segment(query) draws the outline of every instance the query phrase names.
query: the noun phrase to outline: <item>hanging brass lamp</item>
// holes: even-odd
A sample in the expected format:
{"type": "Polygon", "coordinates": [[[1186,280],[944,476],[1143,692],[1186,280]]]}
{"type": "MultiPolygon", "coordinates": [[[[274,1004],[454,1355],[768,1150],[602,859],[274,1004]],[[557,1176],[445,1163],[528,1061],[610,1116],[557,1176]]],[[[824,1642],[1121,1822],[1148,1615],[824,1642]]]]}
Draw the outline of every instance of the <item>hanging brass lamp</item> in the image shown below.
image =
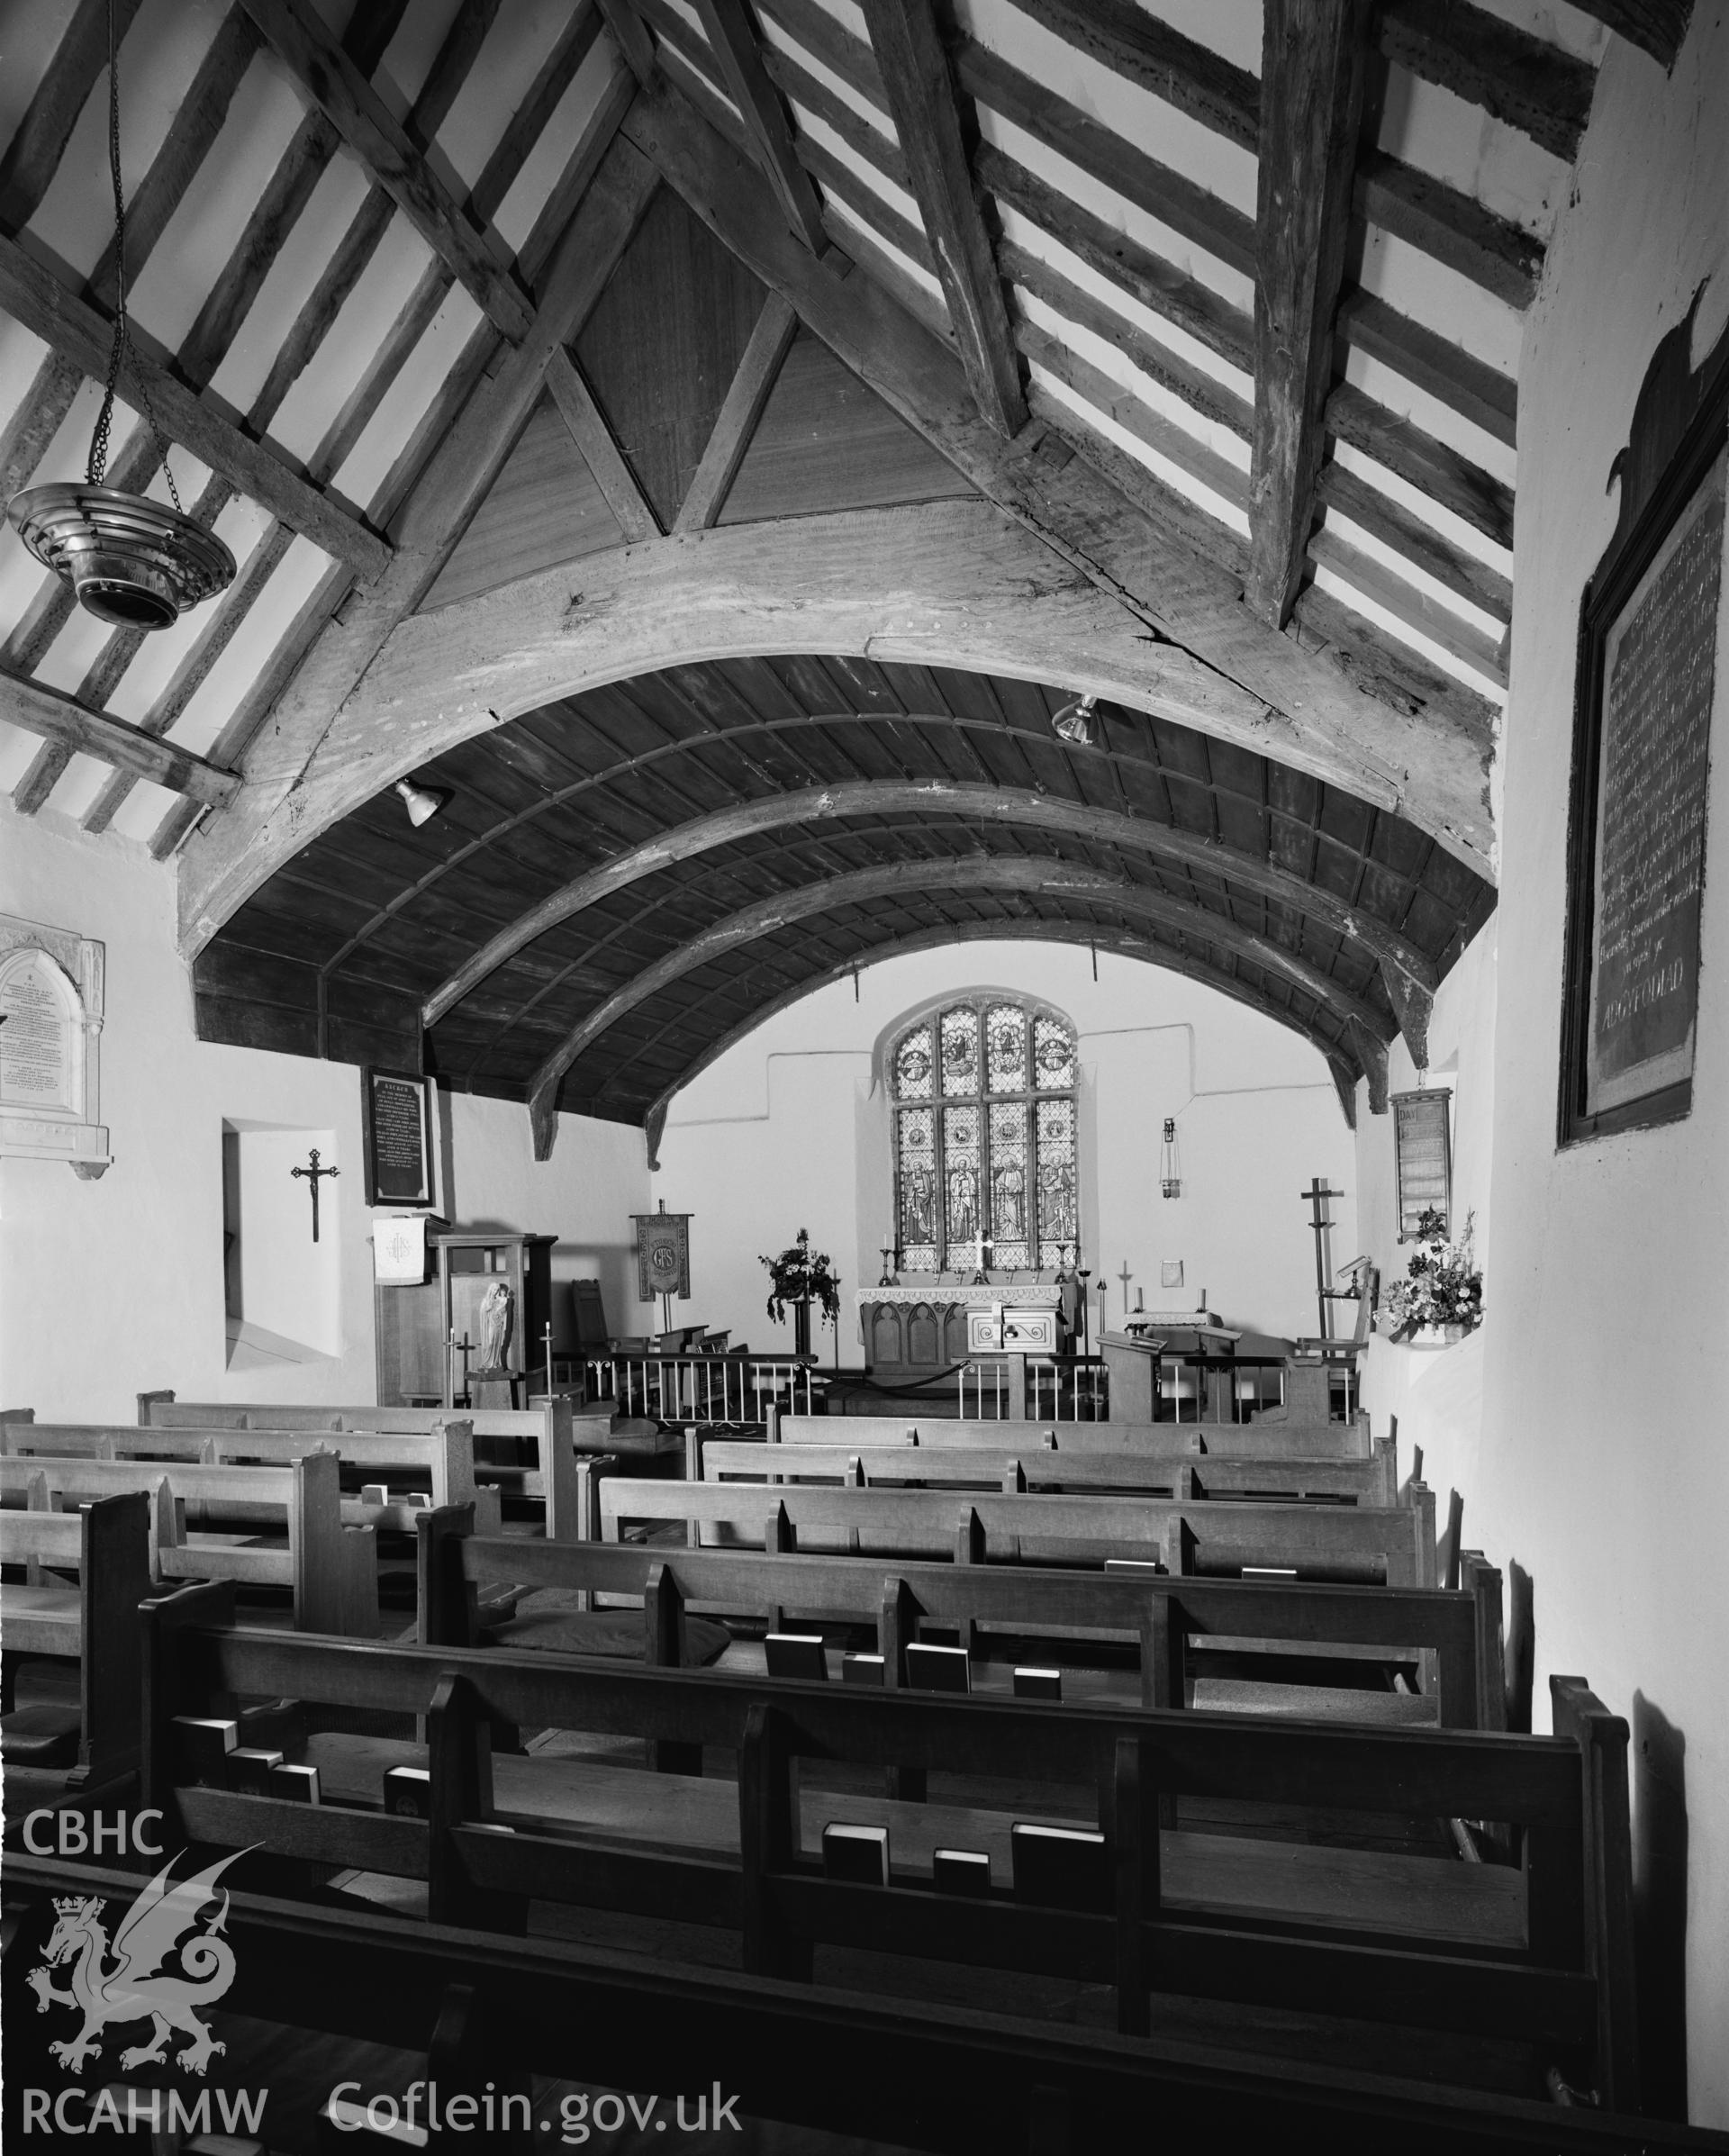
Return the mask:
{"type": "Polygon", "coordinates": [[[124,258],[124,208],[120,164],[117,46],[114,0],[109,0],[110,88],[110,158],[114,195],[117,308],[104,397],[92,439],[85,483],[43,485],[20,493],[7,503],[7,517],[36,559],[71,584],[83,607],[113,628],[151,630],[170,627],[183,612],[224,589],[236,575],[236,560],[223,541],[183,512],[166,448],[141,378],[136,381],[146,421],[162,447],[164,470],[173,507],[104,485],[116,384],[130,344],[124,258]]]}

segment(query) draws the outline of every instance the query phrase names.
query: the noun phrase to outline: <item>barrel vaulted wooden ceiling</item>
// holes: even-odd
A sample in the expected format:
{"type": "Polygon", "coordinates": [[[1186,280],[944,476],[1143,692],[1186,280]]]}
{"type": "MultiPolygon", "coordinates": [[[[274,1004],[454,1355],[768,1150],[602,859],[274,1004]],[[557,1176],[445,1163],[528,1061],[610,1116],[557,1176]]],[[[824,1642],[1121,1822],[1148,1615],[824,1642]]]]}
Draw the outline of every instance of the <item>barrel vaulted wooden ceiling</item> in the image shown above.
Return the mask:
{"type": "MultiPolygon", "coordinates": [[[[174,873],[205,1037],[431,1067],[454,1083],[530,1100],[543,1155],[560,1106],[657,1125],[675,1088],[764,1013],[884,952],[1006,933],[1089,944],[1196,974],[1293,1027],[1380,1107],[1387,1043],[1401,1028],[1420,1059],[1433,987],[1494,902],[1489,777],[1507,681],[1520,333],[1611,37],[1665,68],[1687,30],[1683,0],[117,0],[133,339],[111,482],[166,498],[159,442],[136,417],[147,388],[184,498],[240,561],[231,590],[162,635],[105,630],[7,536],[0,545],[0,779],[16,806],[146,845],[174,873]],[[452,793],[443,814],[413,829],[392,788],[405,775],[452,793]],[[1060,740],[1050,720],[1078,692],[1099,698],[1092,745],[1060,740]]],[[[107,0],[0,0],[0,492],[81,475],[117,293],[104,171],[107,0]]]]}

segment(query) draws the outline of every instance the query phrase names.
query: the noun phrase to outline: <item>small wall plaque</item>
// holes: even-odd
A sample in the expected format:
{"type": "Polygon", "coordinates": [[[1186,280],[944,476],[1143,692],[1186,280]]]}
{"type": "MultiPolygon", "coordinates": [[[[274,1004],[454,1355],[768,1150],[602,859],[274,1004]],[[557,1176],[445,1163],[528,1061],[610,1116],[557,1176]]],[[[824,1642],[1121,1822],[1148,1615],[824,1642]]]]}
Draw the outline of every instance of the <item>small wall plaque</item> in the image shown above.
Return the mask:
{"type": "Polygon", "coordinates": [[[99,1040],[104,1020],[104,946],[70,931],[0,915],[0,1155],[68,1162],[82,1179],[98,1178],[111,1164],[108,1129],[99,1122],[99,1040]]]}

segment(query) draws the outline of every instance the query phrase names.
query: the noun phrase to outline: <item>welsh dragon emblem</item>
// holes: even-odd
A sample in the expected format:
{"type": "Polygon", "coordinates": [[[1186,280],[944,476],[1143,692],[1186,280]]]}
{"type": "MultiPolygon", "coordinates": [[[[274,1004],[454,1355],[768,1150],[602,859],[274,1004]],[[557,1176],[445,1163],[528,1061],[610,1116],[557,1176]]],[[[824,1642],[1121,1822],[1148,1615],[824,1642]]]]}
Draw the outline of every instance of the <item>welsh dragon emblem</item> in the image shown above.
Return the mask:
{"type": "Polygon", "coordinates": [[[73,2073],[80,2073],[88,2059],[100,2054],[100,2035],[109,2023],[126,2024],[148,2018],[154,2024],[152,2042],[122,2052],[122,2070],[164,2061],[172,2031],[192,2039],[176,2056],[179,2067],[202,2076],[213,2056],[226,2050],[192,2010],[222,1998],[234,1979],[235,1952],[222,1934],[230,1899],[222,1889],[221,1909],[197,1935],[178,1945],[181,1972],[163,1972],[159,1966],[217,1893],[216,1880],[244,1851],[228,1856],[185,1881],[172,1881],[174,1859],[144,1887],[120,1921],[113,1941],[113,1963],[106,1966],[110,1944],[101,1918],[107,1903],[101,1898],[55,1898],[57,1922],[47,1944],[45,1963],[29,1973],[41,2012],[61,2004],[82,2011],[85,2025],[74,2039],[51,2043],[50,2053],[73,2073]],[[50,1970],[72,1962],[69,1989],[55,1988],[50,1970]]]}

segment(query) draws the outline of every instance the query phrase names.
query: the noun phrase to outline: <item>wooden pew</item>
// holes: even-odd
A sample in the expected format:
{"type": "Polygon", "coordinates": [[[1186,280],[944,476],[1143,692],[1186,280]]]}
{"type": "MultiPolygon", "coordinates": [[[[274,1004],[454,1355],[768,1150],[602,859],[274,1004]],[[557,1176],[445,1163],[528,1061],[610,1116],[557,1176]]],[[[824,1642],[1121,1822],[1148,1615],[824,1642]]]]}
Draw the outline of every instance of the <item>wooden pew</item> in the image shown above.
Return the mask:
{"type": "Polygon", "coordinates": [[[1161,1458],[1217,1457],[1261,1458],[1285,1456],[1349,1459],[1371,1457],[1373,1447],[1367,1416],[1343,1422],[1227,1425],[1168,1423],[1034,1421],[1016,1425],[941,1417],[919,1418],[902,1413],[892,1417],[772,1415],[767,1424],[767,1442],[834,1445],[849,1449],[915,1444],[922,1447],[1011,1447],[1079,1452],[1136,1452],[1161,1458]]]}
{"type": "Polygon", "coordinates": [[[299,1407],[277,1403],[185,1402],[177,1400],[171,1391],[139,1393],[139,1423],[156,1428],[240,1428],[257,1431],[313,1431],[334,1436],[362,1433],[424,1434],[448,1422],[465,1422],[471,1430],[478,1479],[509,1495],[538,1499],[545,1506],[547,1534],[557,1539],[574,1539],[584,1532],[585,1511],[575,1465],[582,1455],[626,1454],[643,1441],[612,1433],[611,1409],[596,1414],[574,1413],[569,1396],[555,1395],[524,1409],[465,1409],[457,1414],[438,1409],[365,1407],[299,1407]]]}
{"type": "Polygon", "coordinates": [[[1140,1709],[1113,1712],[828,1684],[796,1684],[448,1647],[380,1646],[236,1628],[222,1589],[204,1587],[146,1608],[142,1799],[165,1812],[165,1834],[220,1847],[250,1848],[428,1881],[430,1921],[511,1929],[531,1898],[742,1931],[748,1972],[808,1980],[815,1943],[1113,1984],[1120,2030],[1144,2035],[1153,1991],[1417,2030],[1435,2079],[1447,2037],[1518,2042],[1611,2106],[1636,2105],[1625,1794],[1627,1727],[1580,1688],[1567,1690],[1557,1737],[1365,1729],[1140,1709]],[[313,1807],[195,1783],[185,1772],[174,1724],[238,1695],[314,1700],[427,1719],[425,1817],[375,1812],[361,1794],[313,1807]],[[1096,1793],[1096,1869],[1071,1887],[1003,1891],[1011,1813],[905,1804],[816,1786],[824,1772],[897,1765],[1011,1784],[1052,1783],[1096,1793]],[[1161,1829],[1160,1799],[1199,1796],[1387,1815],[1497,1819],[1518,1833],[1518,1868],[1161,1829]],[[498,1723],[733,1750],[739,1779],[731,1784],[540,1756],[493,1760],[489,1732],[498,1723]],[[826,1877],[817,1853],[823,1822],[837,1816],[888,1825],[900,1859],[886,1887],[826,1877]],[[935,1889],[930,1847],[959,1834],[991,1856],[991,1889],[971,1897],[935,1889]]]}
{"type": "MultiPolygon", "coordinates": [[[[410,1492],[377,1503],[348,1493],[341,1499],[342,1524],[413,1534],[423,1505],[413,1500],[417,1490],[435,1507],[473,1503],[484,1532],[497,1532],[501,1525],[498,1490],[476,1486],[470,1424],[457,1419],[422,1433],[344,1432],[321,1436],[318,1448],[334,1452],[344,1467],[371,1481],[408,1483],[410,1492]]],[[[312,1450],[312,1433],[227,1427],[146,1428],[126,1425],[10,1424],[0,1419],[0,1456],[46,1456],[235,1464],[285,1464],[312,1450]]]]}
{"type": "Polygon", "coordinates": [[[1180,1575],[1237,1574],[1245,1567],[1294,1570],[1298,1577],[1432,1588],[1436,1582],[1433,1494],[1422,1484],[1410,1485],[1410,1504],[1390,1508],[1073,1495],[1007,1495],[984,1491],[609,1481],[601,1487],[602,1537],[616,1542],[626,1521],[679,1522],[710,1544],[778,1550],[955,1557],[964,1562],[1039,1562],[1075,1566],[1118,1559],[1159,1562],[1180,1575]]]}
{"type": "Polygon", "coordinates": [[[7,1660],[5,1708],[12,1713],[15,1662],[25,1655],[76,1661],[81,1665],[76,1760],[69,1771],[30,1764],[29,1754],[8,1756],[5,1771],[7,1806],[14,1814],[72,1791],[94,1794],[137,1770],[140,1663],[138,1607],[152,1590],[152,1515],[161,1509],[147,1490],[105,1496],[75,1512],[50,1509],[46,1478],[40,1478],[28,1509],[0,1511],[0,1563],[55,1573],[77,1572],[76,1588],[51,1578],[0,1586],[0,1644],[7,1660]]]}
{"type": "Polygon", "coordinates": [[[292,1590],[294,1625],[303,1631],[375,1635],[379,1628],[376,1563],[372,1528],[344,1526],[340,1515],[339,1464],[335,1453],[317,1448],[283,1466],[250,1466],[49,1457],[0,1458],[0,1501],[22,1507],[33,1486],[45,1486],[50,1500],[65,1504],[118,1492],[166,1488],[170,1500],[151,1556],[158,1580],[216,1580],[286,1587],[292,1590]],[[182,1504],[222,1507],[234,1517],[281,1512],[285,1524],[285,1547],[204,1535],[190,1539],[177,1522],[182,1504]]]}
{"type": "Polygon", "coordinates": [[[1396,1505],[1399,1490],[1393,1439],[1380,1439],[1370,1459],[1306,1459],[1282,1454],[1266,1458],[1159,1456],[1135,1451],[1028,1449],[1013,1445],[964,1446],[888,1445],[852,1447],[784,1442],[776,1445],[696,1437],[702,1481],[846,1481],[864,1488],[888,1483],[987,1487],[1010,1492],[1050,1486],[1075,1491],[1120,1490],[1190,1499],[1244,1496],[1396,1505]]]}
{"type": "MultiPolygon", "coordinates": [[[[1152,2119],[1172,2146],[1223,2150],[1323,2147],[1344,2156],[1510,2156],[1522,2150],[1551,2156],[1729,2156],[1729,2133],[1510,2094],[1442,2086],[1434,2075],[1271,2049],[1275,2039],[1240,2031],[1231,2047],[1207,2047],[1166,2028],[1130,2042],[1109,2031],[820,1984],[780,1983],[685,1960],[546,1937],[517,1939],[363,1907],[316,1907],[224,1882],[225,1929],[237,1965],[223,2009],[263,2029],[286,2027],[315,2040],[273,2046],[272,2111],[297,2101],[309,2114],[330,2087],[331,2040],[386,2044],[423,2055],[442,2092],[457,2079],[440,2039],[457,2016],[484,2029],[485,2072],[503,2088],[531,2070],[555,2088],[565,2077],[621,2090],[725,2089],[742,2121],[784,2121],[783,2144],[814,2129],[952,2156],[1141,2148],[1152,2119]]],[[[17,2011],[8,2016],[8,2103],[25,2087],[57,2085],[46,2046],[63,2025],[38,2014],[22,1979],[33,1949],[55,1925],[55,1900],[96,1896],[121,1908],[138,1892],[135,1872],[21,1853],[8,1862],[7,1897],[22,1925],[17,2011]]],[[[543,2099],[540,2146],[557,2146],[560,2112],[543,2099]]],[[[330,2147],[364,2149],[360,2134],[342,2134],[330,2147]]]]}
{"type": "MultiPolygon", "coordinates": [[[[991,1654],[1047,1660],[1073,1671],[1120,1662],[1123,1644],[1135,1645],[1140,1668],[1130,1683],[1145,1707],[1267,1709],[1276,1686],[1285,1711],[1460,1728],[1503,1729],[1500,1572],[1482,1562],[1471,1566],[1467,1592],[1253,1581],[1195,1581],[1143,1572],[1071,1572],[1029,1567],[979,1567],[600,1544],[551,1545],[472,1534],[461,1511],[431,1514],[421,1523],[418,1636],[422,1644],[474,1645],[501,1586],[632,1597],[643,1604],[644,1662],[654,1666],[683,1667],[680,1629],[687,1613],[765,1620],[769,1629],[867,1628],[890,1689],[908,1683],[906,1652],[926,1627],[961,1637],[979,1662],[975,1682],[991,1682],[991,1654]],[[1434,1675],[1417,1696],[1343,1687],[1330,1662],[1350,1657],[1429,1666],[1434,1675]],[[1252,1667],[1261,1682],[1252,1687],[1214,1668],[1252,1667]]],[[[997,1661],[996,1689],[1007,1689],[1008,1667],[997,1661]]],[[[744,1643],[719,1666],[742,1664],[744,1643]]]]}

